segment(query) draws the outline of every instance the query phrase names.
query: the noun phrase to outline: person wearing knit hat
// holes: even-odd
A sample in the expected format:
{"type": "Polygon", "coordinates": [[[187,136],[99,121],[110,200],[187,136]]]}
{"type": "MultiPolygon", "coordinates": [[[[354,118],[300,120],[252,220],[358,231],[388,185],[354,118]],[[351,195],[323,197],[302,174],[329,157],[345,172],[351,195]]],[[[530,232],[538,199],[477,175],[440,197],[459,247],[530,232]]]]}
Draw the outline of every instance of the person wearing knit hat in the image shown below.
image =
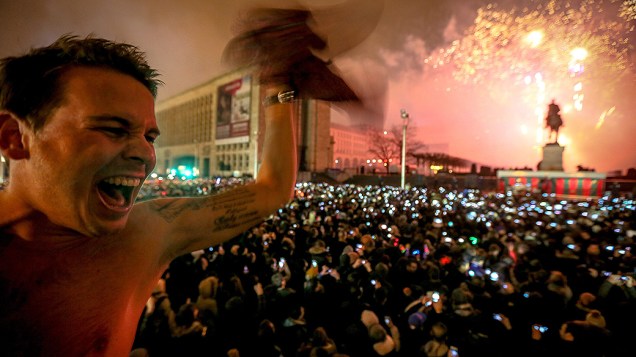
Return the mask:
{"type": "Polygon", "coordinates": [[[415,330],[421,328],[424,324],[427,318],[426,314],[418,311],[412,314],[408,317],[408,325],[411,330],[415,330]]]}

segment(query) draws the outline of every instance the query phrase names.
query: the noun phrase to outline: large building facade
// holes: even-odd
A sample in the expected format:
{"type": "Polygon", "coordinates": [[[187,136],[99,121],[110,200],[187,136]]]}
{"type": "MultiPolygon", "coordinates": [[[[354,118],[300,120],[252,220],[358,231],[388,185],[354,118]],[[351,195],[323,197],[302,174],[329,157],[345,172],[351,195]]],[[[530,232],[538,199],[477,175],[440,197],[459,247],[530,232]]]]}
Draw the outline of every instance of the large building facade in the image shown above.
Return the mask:
{"type": "MultiPolygon", "coordinates": [[[[264,93],[248,68],[228,73],[159,103],[156,107],[157,120],[162,133],[156,143],[157,165],[154,173],[161,175],[172,175],[176,177],[203,177],[256,175],[261,157],[261,148],[266,128],[261,105],[264,93]]],[[[297,113],[296,130],[298,146],[299,170],[310,172],[323,171],[330,167],[332,150],[329,131],[330,123],[330,108],[328,103],[312,100],[298,100],[294,106],[297,113]]]]}
{"type": "Polygon", "coordinates": [[[371,144],[370,141],[372,128],[365,126],[356,126],[354,127],[331,123],[330,131],[333,148],[332,161],[331,168],[342,170],[351,173],[362,173],[366,170],[372,169],[381,164],[370,153],[371,144]]]}

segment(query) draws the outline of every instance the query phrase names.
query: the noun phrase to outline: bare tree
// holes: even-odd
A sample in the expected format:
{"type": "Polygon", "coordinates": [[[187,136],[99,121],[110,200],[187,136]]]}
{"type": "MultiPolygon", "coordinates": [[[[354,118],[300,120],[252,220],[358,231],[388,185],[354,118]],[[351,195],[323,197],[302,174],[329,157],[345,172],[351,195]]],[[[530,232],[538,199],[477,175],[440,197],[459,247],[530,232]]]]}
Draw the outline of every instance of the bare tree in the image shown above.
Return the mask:
{"type": "MultiPolygon", "coordinates": [[[[426,148],[426,145],[421,142],[422,141],[417,140],[415,136],[417,131],[412,129],[410,131],[407,127],[406,136],[406,150],[407,162],[409,161],[407,157],[414,157],[413,155],[418,152],[426,148]]],[[[403,135],[401,126],[393,126],[386,134],[390,137],[390,141],[397,147],[399,155],[400,163],[401,165],[401,155],[402,143],[403,135]]]]}
{"type": "MultiPolygon", "coordinates": [[[[396,161],[401,165],[402,137],[402,127],[398,126],[393,126],[391,129],[383,132],[374,132],[371,136],[371,147],[369,152],[379,159],[383,161],[387,174],[389,171],[389,162],[396,161]]],[[[427,146],[415,138],[416,131],[407,129],[406,138],[406,150],[407,162],[409,161],[408,157],[414,157],[415,153],[424,149],[427,146]]]]}
{"type": "MultiPolygon", "coordinates": [[[[441,166],[446,170],[469,167],[473,163],[468,160],[456,157],[443,153],[421,153],[427,146],[415,138],[416,130],[407,130],[406,139],[406,149],[407,163],[409,158],[416,159],[416,166],[428,166],[432,165],[441,166]]],[[[384,166],[387,173],[391,170],[389,163],[393,161],[401,163],[402,137],[402,128],[398,126],[393,126],[390,130],[382,132],[373,132],[371,135],[371,145],[369,152],[384,163],[384,166]]]]}
{"type": "Polygon", "coordinates": [[[369,151],[374,157],[381,160],[384,164],[386,172],[389,173],[389,162],[395,158],[400,157],[401,147],[395,145],[394,141],[392,140],[390,136],[381,132],[372,132],[371,137],[371,145],[369,151]]]}

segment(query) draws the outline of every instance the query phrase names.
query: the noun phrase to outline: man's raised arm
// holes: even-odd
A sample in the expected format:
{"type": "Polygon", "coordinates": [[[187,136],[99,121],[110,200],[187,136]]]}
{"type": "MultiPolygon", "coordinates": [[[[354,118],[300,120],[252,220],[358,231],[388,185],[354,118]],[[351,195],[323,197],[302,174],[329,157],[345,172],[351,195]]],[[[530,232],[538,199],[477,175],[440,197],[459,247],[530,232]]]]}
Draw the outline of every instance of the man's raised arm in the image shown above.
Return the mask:
{"type": "MultiPolygon", "coordinates": [[[[289,201],[293,194],[297,168],[294,126],[294,101],[281,103],[265,104],[263,108],[266,126],[262,162],[255,182],[230,189],[217,195],[193,198],[172,198],[160,199],[144,202],[137,205],[132,222],[144,222],[149,232],[163,243],[168,252],[168,256],[172,257],[221,243],[241,233],[262,220],[289,201]]],[[[279,93],[286,93],[289,88],[283,85],[272,85],[265,89],[266,96],[275,96],[279,93]]]]}
{"type": "Polygon", "coordinates": [[[338,74],[332,71],[332,64],[315,56],[312,50],[326,48],[326,42],[313,31],[307,23],[312,19],[311,12],[304,10],[266,9],[256,9],[248,13],[245,20],[237,26],[239,34],[226,46],[223,59],[237,66],[250,66],[256,69],[258,79],[265,92],[266,98],[263,108],[266,124],[262,163],[255,183],[235,188],[212,197],[163,199],[141,204],[135,211],[140,217],[132,222],[148,222],[143,234],[150,230],[167,245],[163,250],[169,258],[226,241],[258,223],[291,199],[296,179],[297,164],[293,122],[296,111],[293,98],[359,102],[358,97],[338,74]]]}

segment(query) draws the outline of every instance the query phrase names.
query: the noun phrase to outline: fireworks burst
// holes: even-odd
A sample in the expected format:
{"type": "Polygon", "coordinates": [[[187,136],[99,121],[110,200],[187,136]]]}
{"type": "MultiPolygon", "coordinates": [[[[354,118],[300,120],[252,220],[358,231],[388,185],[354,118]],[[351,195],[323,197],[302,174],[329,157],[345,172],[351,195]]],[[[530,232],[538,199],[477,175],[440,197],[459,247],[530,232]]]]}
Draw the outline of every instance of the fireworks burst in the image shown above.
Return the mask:
{"type": "Polygon", "coordinates": [[[541,72],[550,83],[568,81],[585,70],[587,78],[609,77],[620,80],[629,64],[628,52],[629,44],[626,36],[629,30],[625,22],[605,19],[602,1],[582,1],[576,9],[570,3],[552,0],[544,6],[540,5],[535,9],[526,8],[519,10],[502,11],[492,4],[479,10],[475,23],[468,31],[469,35],[453,43],[449,48],[445,49],[437,63],[451,63],[456,66],[455,77],[463,82],[484,83],[496,80],[517,84],[525,83],[526,76],[541,72]]]}
{"type": "Polygon", "coordinates": [[[636,21],[636,0],[626,0],[621,4],[620,11],[620,17],[624,18],[627,21],[636,21]]]}
{"type": "Polygon", "coordinates": [[[531,1],[536,6],[521,9],[503,10],[493,3],[480,9],[474,23],[463,38],[440,50],[426,59],[425,63],[434,68],[452,68],[453,76],[462,83],[483,86],[495,97],[506,100],[520,91],[511,91],[513,85],[521,89],[521,100],[532,107],[537,121],[537,145],[541,142],[543,130],[542,121],[549,98],[558,98],[564,108],[582,111],[586,89],[600,87],[592,83],[602,83],[602,105],[609,107],[615,84],[627,77],[630,64],[629,54],[630,46],[628,36],[634,29],[630,22],[636,15],[636,1],[597,0],[563,1],[531,1]]]}

